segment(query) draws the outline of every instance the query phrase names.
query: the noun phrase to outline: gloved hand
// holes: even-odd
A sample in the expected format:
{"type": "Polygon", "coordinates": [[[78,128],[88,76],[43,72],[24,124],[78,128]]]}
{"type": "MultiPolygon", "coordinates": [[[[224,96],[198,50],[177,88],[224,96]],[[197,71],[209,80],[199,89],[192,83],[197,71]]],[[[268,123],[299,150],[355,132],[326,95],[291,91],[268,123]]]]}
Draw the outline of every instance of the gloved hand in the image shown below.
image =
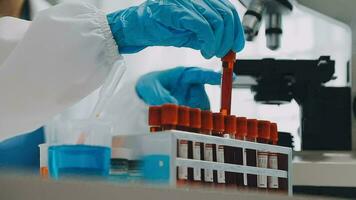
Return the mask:
{"type": "Polygon", "coordinates": [[[167,103],[172,103],[196,108],[200,108],[204,110],[210,110],[210,103],[203,84],[219,85],[221,81],[221,73],[197,67],[177,67],[169,70],[152,72],[142,76],[138,81],[136,85],[136,91],[139,97],[146,103],[150,105],[161,105],[167,103]]]}
{"type": "Polygon", "coordinates": [[[237,52],[243,48],[245,43],[244,40],[243,29],[237,12],[234,6],[227,0],[147,0],[145,3],[116,12],[112,13],[107,16],[114,38],[117,42],[120,53],[135,53],[149,46],[164,46],[187,47],[200,50],[202,55],[206,58],[210,58],[214,56],[221,57],[227,54],[230,49],[237,52]]]}

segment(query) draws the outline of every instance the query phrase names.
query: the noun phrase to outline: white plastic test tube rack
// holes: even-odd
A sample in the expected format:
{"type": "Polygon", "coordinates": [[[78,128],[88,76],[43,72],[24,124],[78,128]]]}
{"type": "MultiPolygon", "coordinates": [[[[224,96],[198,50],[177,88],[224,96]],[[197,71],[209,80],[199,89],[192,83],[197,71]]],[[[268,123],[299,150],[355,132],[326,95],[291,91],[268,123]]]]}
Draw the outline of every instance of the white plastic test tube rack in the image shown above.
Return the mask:
{"type": "Polygon", "coordinates": [[[120,147],[124,147],[131,148],[133,145],[138,156],[146,156],[159,154],[169,155],[170,169],[169,183],[173,186],[176,186],[176,174],[177,166],[182,167],[189,167],[193,168],[196,167],[204,169],[216,170],[220,170],[237,173],[244,173],[248,174],[269,176],[273,177],[286,178],[288,181],[288,195],[292,196],[293,193],[292,188],[292,178],[291,174],[292,170],[292,149],[290,148],[278,146],[258,143],[218,137],[175,130],[167,131],[127,136],[118,136],[115,138],[120,140],[120,147]],[[189,159],[181,158],[177,157],[177,140],[185,140],[204,143],[207,144],[214,144],[253,150],[265,152],[269,152],[287,155],[288,157],[288,171],[254,167],[242,165],[231,164],[189,159]]]}

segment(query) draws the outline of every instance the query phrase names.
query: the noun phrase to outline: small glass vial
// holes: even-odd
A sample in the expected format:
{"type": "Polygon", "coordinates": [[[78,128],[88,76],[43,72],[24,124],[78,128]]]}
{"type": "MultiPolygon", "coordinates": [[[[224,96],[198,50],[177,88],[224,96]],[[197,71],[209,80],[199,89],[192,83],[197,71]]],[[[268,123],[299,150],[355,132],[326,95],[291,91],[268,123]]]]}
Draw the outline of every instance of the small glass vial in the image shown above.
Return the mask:
{"type": "MultiPolygon", "coordinates": [[[[213,128],[212,135],[218,137],[224,137],[225,123],[225,116],[221,113],[213,113],[213,128]]],[[[224,163],[224,147],[223,145],[219,145],[213,144],[213,160],[216,162],[224,163]]],[[[217,170],[219,171],[214,171],[214,183],[216,183],[218,187],[224,186],[226,182],[225,179],[225,171],[221,170],[217,170]]]]}
{"type": "MultiPolygon", "coordinates": [[[[206,135],[210,135],[212,134],[213,124],[213,119],[212,112],[208,111],[202,111],[201,114],[201,133],[206,135]]],[[[205,161],[213,162],[213,144],[209,144],[207,143],[203,145],[202,146],[203,149],[200,151],[204,153],[203,154],[202,159],[203,157],[205,161]]],[[[214,177],[213,170],[209,169],[203,169],[202,174],[203,180],[205,184],[210,185],[208,184],[213,184],[214,180],[214,177]]]]}
{"type": "MultiPolygon", "coordinates": [[[[258,121],[255,119],[248,119],[247,122],[247,132],[246,141],[255,142],[257,142],[258,130],[258,121]]],[[[249,166],[256,167],[257,165],[257,154],[256,150],[250,149],[245,149],[246,157],[246,165],[249,166]]],[[[257,175],[249,174],[247,174],[247,186],[250,188],[257,188],[257,175]]]]}
{"type": "Polygon", "coordinates": [[[149,109],[149,114],[148,123],[150,128],[150,132],[158,132],[162,130],[161,125],[161,107],[159,106],[150,106],[149,109]]]}
{"type": "MultiPolygon", "coordinates": [[[[257,141],[260,143],[268,144],[270,139],[270,122],[261,120],[262,121],[258,121],[258,136],[257,141]]],[[[268,152],[260,151],[258,151],[257,154],[257,167],[262,168],[268,168],[268,152]]],[[[260,189],[267,189],[268,185],[267,178],[267,176],[263,175],[258,175],[257,178],[257,187],[260,189]]]]}
{"type": "Polygon", "coordinates": [[[113,180],[122,181],[126,181],[128,177],[129,161],[129,160],[132,156],[132,150],[127,148],[112,148],[111,153],[111,161],[110,174],[110,179],[113,180]]]}
{"type": "Polygon", "coordinates": [[[48,160],[48,149],[49,145],[45,143],[39,145],[40,153],[40,174],[41,178],[47,179],[49,177],[48,160]]]}

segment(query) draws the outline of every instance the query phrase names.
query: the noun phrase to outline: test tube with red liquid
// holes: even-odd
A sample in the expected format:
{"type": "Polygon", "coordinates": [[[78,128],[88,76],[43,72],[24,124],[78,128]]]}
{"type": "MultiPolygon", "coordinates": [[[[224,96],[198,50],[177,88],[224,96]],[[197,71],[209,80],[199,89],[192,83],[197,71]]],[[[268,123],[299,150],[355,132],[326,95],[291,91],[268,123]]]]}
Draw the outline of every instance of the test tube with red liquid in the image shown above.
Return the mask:
{"type": "MultiPolygon", "coordinates": [[[[255,119],[248,119],[247,122],[247,130],[246,141],[255,142],[257,142],[258,130],[258,121],[255,119]]],[[[246,157],[246,165],[249,166],[256,167],[257,165],[257,154],[256,150],[250,149],[245,149],[246,157]]],[[[249,174],[247,174],[247,186],[250,188],[257,188],[257,175],[249,174]]]]}
{"type": "MultiPolygon", "coordinates": [[[[190,111],[190,132],[200,134],[201,128],[201,110],[197,108],[191,108],[190,111]]],[[[201,160],[201,149],[203,144],[199,142],[197,142],[189,141],[188,145],[189,149],[189,156],[187,156],[191,159],[197,160],[201,160]]],[[[191,180],[195,183],[201,183],[202,180],[201,175],[201,168],[197,167],[193,167],[195,168],[190,168],[188,172],[189,176],[188,176],[190,181],[191,180]]]]}
{"type": "Polygon", "coordinates": [[[220,112],[225,116],[230,115],[231,109],[232,86],[233,80],[233,70],[236,60],[236,53],[232,51],[230,51],[227,55],[222,58],[222,65],[223,69],[222,73],[221,94],[221,108],[220,112]]]}
{"type": "MultiPolygon", "coordinates": [[[[201,114],[201,133],[205,135],[212,135],[213,125],[213,116],[212,112],[208,111],[202,111],[201,114]]],[[[209,161],[210,162],[214,161],[213,156],[213,144],[206,143],[205,145],[204,143],[203,149],[202,151],[204,155],[201,157],[203,157],[205,161],[209,161]]],[[[207,184],[213,184],[214,180],[214,175],[213,170],[209,169],[203,169],[202,175],[204,183],[207,184]]]]}
{"type": "Polygon", "coordinates": [[[150,106],[149,108],[149,112],[148,123],[150,128],[150,132],[158,132],[162,130],[161,125],[161,107],[159,106],[150,106]]]}
{"type": "MultiPolygon", "coordinates": [[[[235,139],[240,140],[245,140],[245,138],[247,135],[247,119],[244,117],[237,117],[236,122],[236,132],[235,139]]],[[[245,152],[243,148],[237,148],[236,147],[234,156],[235,156],[234,160],[235,160],[237,165],[246,165],[246,156],[245,152]]],[[[236,183],[238,187],[242,187],[246,185],[247,181],[247,177],[246,174],[242,173],[237,173],[236,176],[236,183]]]]}
{"type": "MultiPolygon", "coordinates": [[[[221,113],[213,113],[213,128],[212,135],[218,137],[224,137],[225,123],[225,118],[223,114],[221,113]]],[[[216,162],[224,163],[224,147],[223,145],[219,145],[213,144],[213,160],[216,162]]],[[[214,170],[214,183],[216,183],[218,187],[223,186],[225,186],[226,181],[225,180],[225,171],[221,170],[214,170]]]]}
{"type": "MultiPolygon", "coordinates": [[[[270,128],[270,144],[273,145],[277,145],[278,141],[278,128],[276,123],[271,123],[270,128]]],[[[278,154],[273,152],[269,152],[268,157],[268,167],[271,169],[278,169],[278,154]]],[[[268,186],[269,190],[278,190],[279,186],[278,177],[269,176],[268,179],[268,186]]]]}
{"type": "MultiPolygon", "coordinates": [[[[184,106],[179,106],[178,109],[178,113],[177,130],[185,131],[189,131],[190,117],[189,108],[184,106]]],[[[177,140],[177,148],[178,146],[177,152],[177,156],[181,158],[188,158],[188,141],[186,140],[177,140]]],[[[177,166],[177,174],[178,184],[186,184],[188,180],[188,168],[183,166],[179,166],[178,168],[177,166]]]]}
{"type": "MultiPolygon", "coordinates": [[[[236,116],[230,115],[225,117],[225,126],[224,137],[227,138],[234,139],[236,134],[236,116]]],[[[234,164],[238,163],[237,162],[235,159],[235,153],[237,148],[228,146],[224,146],[224,159],[225,163],[234,164]]],[[[225,172],[225,179],[227,187],[236,187],[236,182],[237,176],[236,178],[236,173],[232,172],[225,172]]]]}
{"type": "MultiPolygon", "coordinates": [[[[270,122],[261,120],[262,121],[258,121],[258,136],[257,141],[260,143],[268,144],[270,140],[270,122]]],[[[262,168],[268,168],[268,152],[260,151],[258,151],[257,154],[257,167],[262,168]]],[[[262,175],[258,175],[257,178],[257,187],[260,189],[267,189],[268,184],[267,177],[268,176],[262,175]]]]}

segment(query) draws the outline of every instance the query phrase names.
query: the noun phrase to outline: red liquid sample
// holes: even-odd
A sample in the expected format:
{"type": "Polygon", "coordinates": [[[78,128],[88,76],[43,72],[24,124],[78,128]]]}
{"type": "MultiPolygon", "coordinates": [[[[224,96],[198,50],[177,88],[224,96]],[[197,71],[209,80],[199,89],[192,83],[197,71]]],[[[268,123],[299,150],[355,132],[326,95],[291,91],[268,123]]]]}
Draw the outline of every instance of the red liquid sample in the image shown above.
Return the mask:
{"type": "Polygon", "coordinates": [[[236,60],[236,53],[232,51],[230,51],[226,56],[222,58],[223,66],[221,89],[221,108],[220,112],[224,115],[230,115],[231,109],[232,86],[233,80],[233,70],[236,60]]]}

